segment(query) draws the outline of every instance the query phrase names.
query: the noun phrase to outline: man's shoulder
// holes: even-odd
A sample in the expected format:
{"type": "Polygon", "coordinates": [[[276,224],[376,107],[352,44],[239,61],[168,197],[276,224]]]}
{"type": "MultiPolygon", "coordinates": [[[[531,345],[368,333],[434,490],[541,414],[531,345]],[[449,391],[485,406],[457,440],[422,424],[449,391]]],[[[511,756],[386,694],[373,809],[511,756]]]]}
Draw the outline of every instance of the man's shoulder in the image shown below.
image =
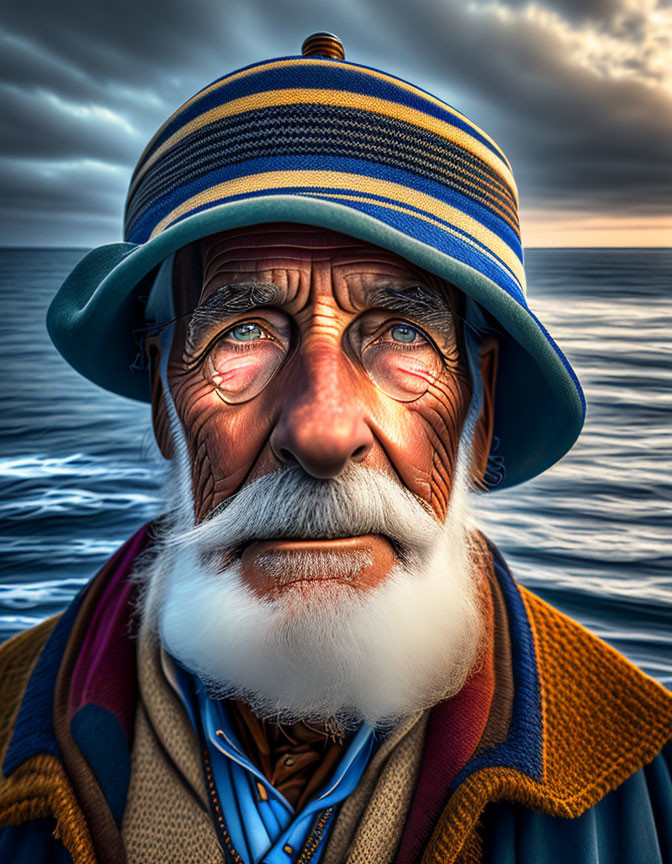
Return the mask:
{"type": "Polygon", "coordinates": [[[479,835],[483,843],[482,864],[496,864],[514,860],[520,864],[535,864],[542,859],[547,864],[564,864],[570,857],[577,864],[596,864],[603,861],[626,861],[630,864],[669,864],[672,860],[672,800],[669,795],[672,784],[672,743],[668,743],[656,757],[578,817],[571,819],[559,817],[505,801],[494,802],[485,809],[479,835]]]}
{"type": "Polygon", "coordinates": [[[599,779],[613,788],[655,757],[672,737],[672,692],[645,673],[616,649],[578,622],[514,579],[499,550],[488,541],[492,553],[499,585],[507,596],[507,608],[514,654],[518,656],[514,688],[537,688],[536,699],[529,699],[525,707],[531,715],[537,704],[543,741],[544,774],[576,787],[577,798],[587,807],[586,788],[599,779]]]}
{"type": "MultiPolygon", "coordinates": [[[[672,692],[646,674],[621,653],[578,622],[562,612],[525,587],[518,585],[534,636],[542,688],[543,707],[546,720],[551,726],[562,718],[573,717],[581,721],[581,726],[591,726],[590,737],[593,741],[598,730],[607,739],[610,732],[622,735],[630,733],[635,735],[633,742],[652,739],[651,758],[672,735],[672,692]]],[[[574,722],[574,736],[579,732],[574,722]]]]}
{"type": "Polygon", "coordinates": [[[20,705],[32,672],[43,649],[61,616],[55,615],[16,635],[0,646],[0,759],[4,759],[9,744],[20,705]]]}
{"type": "MultiPolygon", "coordinates": [[[[505,595],[510,635],[513,681],[513,705],[505,739],[474,756],[453,783],[449,797],[439,817],[423,860],[454,860],[455,851],[471,836],[484,809],[500,801],[505,813],[525,812],[550,818],[548,825],[558,826],[589,813],[612,813],[615,800],[633,809],[633,793],[647,780],[637,802],[654,807],[668,820],[670,771],[668,742],[672,739],[672,694],[599,637],[514,580],[500,555],[495,556],[498,581],[505,595]],[[654,788],[649,777],[660,772],[662,781],[654,788]]],[[[443,736],[429,755],[432,763],[441,764],[441,751],[451,740],[443,736]]]]}
{"type": "Polygon", "coordinates": [[[542,782],[547,807],[559,815],[576,816],[599,801],[609,791],[615,789],[655,757],[672,737],[672,693],[637,667],[619,652],[579,623],[554,607],[528,589],[518,585],[533,636],[539,678],[543,729],[544,775],[542,782]]]}

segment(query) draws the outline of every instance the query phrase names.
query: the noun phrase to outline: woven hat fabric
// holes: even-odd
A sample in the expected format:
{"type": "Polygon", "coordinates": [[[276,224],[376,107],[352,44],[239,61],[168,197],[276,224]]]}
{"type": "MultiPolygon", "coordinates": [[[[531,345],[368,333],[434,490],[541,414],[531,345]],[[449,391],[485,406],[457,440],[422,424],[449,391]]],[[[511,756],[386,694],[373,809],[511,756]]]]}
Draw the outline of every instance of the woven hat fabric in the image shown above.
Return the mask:
{"type": "Polygon", "coordinates": [[[463,115],[422,90],[376,70],[339,61],[299,57],[258,64],[225,77],[204,89],[175,113],[150,142],[135,168],[126,205],[125,238],[133,243],[144,243],[180,220],[223,203],[258,196],[285,194],[315,197],[346,204],[442,250],[459,251],[459,255],[519,299],[526,292],[517,208],[517,191],[507,159],[494,142],[463,115]]]}
{"type": "Polygon", "coordinates": [[[301,56],[280,58],[249,66],[216,80],[180,107],[148,143],[132,176],[125,209],[124,241],[92,250],[68,277],[50,306],[46,323],[54,344],[70,364],[88,378],[119,394],[149,401],[149,376],[142,362],[142,333],[146,327],[144,303],[158,265],[181,246],[227,229],[277,222],[296,222],[332,229],[393,251],[410,262],[449,281],[488,311],[498,324],[500,348],[495,399],[494,441],[500,466],[494,485],[509,486],[535,476],[558,460],[577,439],[585,416],[585,401],[577,379],[562,352],[528,306],[518,216],[518,194],[509,162],[493,140],[460,112],[415,85],[378,70],[339,59],[301,56]]]}

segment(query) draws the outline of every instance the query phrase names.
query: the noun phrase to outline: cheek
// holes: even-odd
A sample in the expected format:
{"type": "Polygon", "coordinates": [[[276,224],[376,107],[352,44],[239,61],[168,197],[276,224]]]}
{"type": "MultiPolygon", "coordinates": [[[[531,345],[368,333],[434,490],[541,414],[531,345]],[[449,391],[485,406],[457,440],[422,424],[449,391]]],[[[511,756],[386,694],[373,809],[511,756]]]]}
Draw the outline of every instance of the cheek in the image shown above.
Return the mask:
{"type": "Polygon", "coordinates": [[[236,349],[225,342],[216,347],[205,362],[205,368],[210,382],[218,388],[225,397],[223,401],[230,404],[239,404],[257,396],[263,389],[282,363],[284,352],[268,340],[266,344],[261,344],[246,350],[236,349]]]}
{"type": "Polygon", "coordinates": [[[431,505],[441,519],[445,519],[449,502],[461,434],[471,400],[471,389],[469,381],[463,376],[452,377],[448,380],[441,382],[428,393],[418,414],[423,423],[432,452],[431,489],[431,505]]]}
{"type": "Polygon", "coordinates": [[[239,488],[244,481],[270,434],[270,409],[263,399],[257,398],[240,405],[229,405],[223,402],[208,382],[199,374],[178,374],[171,379],[171,392],[187,439],[191,464],[195,512],[197,520],[201,520],[215,507],[239,488]]]}
{"type": "Polygon", "coordinates": [[[403,483],[415,494],[427,502],[442,522],[446,516],[460,437],[470,398],[470,384],[464,376],[452,375],[439,381],[422,397],[415,402],[403,404],[391,400],[379,401],[375,415],[376,428],[375,432],[403,483]]]}

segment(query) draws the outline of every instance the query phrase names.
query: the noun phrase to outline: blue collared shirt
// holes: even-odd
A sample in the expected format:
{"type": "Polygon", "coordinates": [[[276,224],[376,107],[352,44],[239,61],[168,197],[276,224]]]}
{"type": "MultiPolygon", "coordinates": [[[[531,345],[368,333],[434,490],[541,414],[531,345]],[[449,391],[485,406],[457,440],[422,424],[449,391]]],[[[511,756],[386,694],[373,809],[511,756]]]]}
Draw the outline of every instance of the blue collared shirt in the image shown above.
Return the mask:
{"type": "Polygon", "coordinates": [[[224,702],[209,698],[201,682],[176,665],[176,681],[180,695],[198,735],[203,734],[218,798],[221,806],[224,823],[233,847],[246,864],[295,864],[305,845],[308,851],[303,859],[306,863],[318,861],[335,818],[337,807],[357,785],[368,762],[374,746],[374,729],[363,723],[350,741],[332,776],[298,814],[292,806],[247,757],[234,731],[224,702]]]}

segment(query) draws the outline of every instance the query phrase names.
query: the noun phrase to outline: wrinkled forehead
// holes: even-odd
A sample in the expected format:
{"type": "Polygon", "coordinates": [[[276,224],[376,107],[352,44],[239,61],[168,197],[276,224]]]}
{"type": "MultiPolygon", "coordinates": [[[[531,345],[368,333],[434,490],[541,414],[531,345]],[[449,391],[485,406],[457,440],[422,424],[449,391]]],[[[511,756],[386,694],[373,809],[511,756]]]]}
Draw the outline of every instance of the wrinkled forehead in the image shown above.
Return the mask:
{"type": "Polygon", "coordinates": [[[323,262],[328,262],[341,273],[378,273],[404,281],[421,281],[449,294],[454,303],[459,292],[454,287],[421,269],[397,254],[348,235],[320,227],[290,223],[272,223],[230,230],[209,236],[182,249],[175,256],[173,285],[176,311],[178,315],[189,312],[217,287],[232,278],[245,278],[246,274],[272,269],[306,269],[323,262]]]}
{"type": "Polygon", "coordinates": [[[247,261],[261,261],[277,259],[298,263],[310,263],[316,261],[332,261],[341,264],[367,262],[386,263],[401,270],[413,272],[413,266],[400,256],[374,245],[342,233],[314,226],[285,223],[276,223],[229,231],[208,237],[201,241],[201,249],[205,281],[213,272],[247,261]]]}

